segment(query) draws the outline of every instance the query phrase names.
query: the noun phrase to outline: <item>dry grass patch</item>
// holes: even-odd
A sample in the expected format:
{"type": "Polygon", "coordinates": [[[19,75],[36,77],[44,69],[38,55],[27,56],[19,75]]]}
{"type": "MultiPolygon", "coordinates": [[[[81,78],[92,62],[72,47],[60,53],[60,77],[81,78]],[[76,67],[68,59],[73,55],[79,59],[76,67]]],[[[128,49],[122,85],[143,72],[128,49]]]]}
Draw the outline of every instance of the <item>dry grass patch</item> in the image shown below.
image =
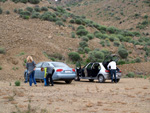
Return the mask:
{"type": "Polygon", "coordinates": [[[86,107],[93,107],[95,105],[91,102],[88,102],[86,105],[86,107]]]}
{"type": "Polygon", "coordinates": [[[104,108],[103,111],[115,111],[115,110],[107,108],[104,108]]]}
{"type": "Polygon", "coordinates": [[[15,101],[11,101],[11,104],[17,104],[19,103],[15,101]]]}
{"type": "Polygon", "coordinates": [[[97,104],[97,106],[103,106],[102,102],[98,101],[97,104]]]}

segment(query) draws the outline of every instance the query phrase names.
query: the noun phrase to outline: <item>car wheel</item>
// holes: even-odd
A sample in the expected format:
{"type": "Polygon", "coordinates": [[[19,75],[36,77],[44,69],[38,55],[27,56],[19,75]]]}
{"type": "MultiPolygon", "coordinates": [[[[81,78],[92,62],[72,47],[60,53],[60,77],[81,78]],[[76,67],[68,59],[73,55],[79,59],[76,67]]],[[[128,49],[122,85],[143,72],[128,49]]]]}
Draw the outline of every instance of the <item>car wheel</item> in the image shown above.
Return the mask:
{"type": "Polygon", "coordinates": [[[66,84],[71,84],[72,80],[66,80],[66,82],[65,80],[66,84]]]}
{"type": "Polygon", "coordinates": [[[100,83],[104,83],[105,81],[105,79],[103,75],[99,75],[98,80],[100,83]]]}
{"type": "Polygon", "coordinates": [[[93,82],[95,80],[93,79],[89,79],[90,82],[93,82]]]}
{"type": "MultiPolygon", "coordinates": [[[[119,79],[117,79],[116,82],[117,83],[121,80],[119,79]]],[[[115,82],[115,78],[113,81],[115,82]]]]}

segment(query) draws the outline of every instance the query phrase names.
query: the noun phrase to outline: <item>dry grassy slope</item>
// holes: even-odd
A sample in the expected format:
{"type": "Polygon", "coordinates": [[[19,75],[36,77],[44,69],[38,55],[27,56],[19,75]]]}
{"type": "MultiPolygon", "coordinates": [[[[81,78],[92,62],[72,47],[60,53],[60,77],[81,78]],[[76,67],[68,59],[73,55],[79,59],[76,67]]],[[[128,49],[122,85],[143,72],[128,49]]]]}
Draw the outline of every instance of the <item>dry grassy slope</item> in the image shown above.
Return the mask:
{"type": "Polygon", "coordinates": [[[150,11],[149,13],[150,8],[147,3],[143,3],[143,0],[132,0],[134,2],[131,2],[131,0],[124,0],[122,3],[123,0],[83,0],[81,3],[81,5],[76,7],[71,7],[72,10],[75,14],[80,15],[84,15],[88,18],[100,24],[108,26],[114,26],[121,29],[128,29],[133,28],[134,30],[138,30],[142,32],[150,32],[150,26],[143,30],[136,29],[136,27],[138,23],[143,21],[144,19],[142,18],[146,15],[148,15],[150,18],[150,11]],[[136,14],[140,14],[142,16],[138,18],[134,17],[135,13],[136,14]],[[120,20],[116,20],[115,17],[120,17],[120,20]],[[108,13],[113,13],[114,15],[112,16],[108,13]],[[124,15],[119,14],[121,13],[122,11],[124,15]],[[86,3],[88,3],[88,5],[83,5],[86,3]],[[102,13],[98,15],[99,12],[101,12],[102,13]],[[122,22],[121,24],[119,23],[122,22]]]}
{"type": "MultiPolygon", "coordinates": [[[[6,53],[5,55],[0,55],[0,66],[4,69],[0,70],[0,79],[3,80],[22,79],[24,68],[23,64],[25,59],[28,55],[32,55],[36,63],[48,60],[43,54],[44,53],[41,52],[46,51],[51,54],[56,53],[60,53],[67,58],[67,53],[71,51],[69,50],[75,51],[78,47],[78,43],[82,40],[77,38],[74,39],[70,38],[71,29],[66,27],[59,27],[55,25],[55,23],[44,21],[42,21],[38,19],[32,19],[26,20],[19,18],[19,16],[15,13],[12,11],[16,8],[25,8],[29,5],[31,7],[35,5],[19,3],[17,4],[9,1],[4,3],[0,3],[0,5],[4,12],[8,10],[11,11],[9,15],[4,14],[0,15],[0,46],[5,48],[7,52],[6,53]],[[24,52],[24,55],[18,55],[22,52],[24,52]]],[[[98,48],[102,49],[101,45],[99,43],[99,39],[94,39],[90,41],[89,42],[89,46],[91,49],[98,48]]],[[[43,6],[47,6],[49,5],[47,1],[43,1],[38,5],[43,6]]],[[[137,49],[135,52],[133,57],[135,57],[139,55],[141,50],[137,49]]],[[[107,49],[109,49],[115,52],[117,48],[113,48],[111,47],[107,49]]],[[[127,44],[131,50],[134,50],[132,46],[127,44]]],[[[89,27],[88,30],[92,30],[89,27]]]]}

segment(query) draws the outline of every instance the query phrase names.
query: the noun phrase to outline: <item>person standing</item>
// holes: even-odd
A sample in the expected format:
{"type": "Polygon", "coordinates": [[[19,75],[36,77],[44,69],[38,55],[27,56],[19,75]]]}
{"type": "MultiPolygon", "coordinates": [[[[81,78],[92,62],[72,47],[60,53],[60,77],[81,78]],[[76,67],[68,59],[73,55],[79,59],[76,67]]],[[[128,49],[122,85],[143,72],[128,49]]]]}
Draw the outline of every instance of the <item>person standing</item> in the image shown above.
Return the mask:
{"type": "Polygon", "coordinates": [[[41,71],[44,71],[44,86],[49,86],[51,82],[51,86],[55,86],[54,85],[52,77],[54,72],[54,68],[48,63],[47,62],[45,68],[43,67],[42,66],[41,71]],[[49,81],[50,79],[50,83],[49,81]]]}
{"type": "Polygon", "coordinates": [[[29,57],[28,55],[27,60],[26,66],[29,77],[29,85],[32,86],[32,80],[34,83],[36,87],[37,85],[36,81],[34,77],[35,70],[34,72],[36,64],[35,63],[33,60],[33,59],[30,55],[29,57]]]}
{"type": "Polygon", "coordinates": [[[107,66],[110,71],[111,77],[111,81],[113,84],[113,79],[115,78],[115,83],[117,83],[116,74],[116,62],[112,60],[111,60],[108,65],[109,66],[107,66]],[[114,78],[113,77],[114,74],[114,78]]]}
{"type": "Polygon", "coordinates": [[[47,72],[46,81],[48,86],[49,86],[51,82],[51,86],[55,86],[54,85],[52,77],[54,72],[54,68],[49,64],[48,63],[47,72]],[[50,78],[50,83],[49,81],[50,78]]]}

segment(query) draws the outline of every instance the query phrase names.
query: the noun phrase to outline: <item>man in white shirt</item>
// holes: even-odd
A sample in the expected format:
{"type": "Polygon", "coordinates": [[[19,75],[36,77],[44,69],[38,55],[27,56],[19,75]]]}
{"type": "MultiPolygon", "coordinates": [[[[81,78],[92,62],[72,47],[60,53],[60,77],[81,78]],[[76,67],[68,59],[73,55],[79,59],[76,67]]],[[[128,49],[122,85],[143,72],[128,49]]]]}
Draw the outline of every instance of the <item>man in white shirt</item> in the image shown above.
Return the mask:
{"type": "Polygon", "coordinates": [[[113,76],[114,74],[115,82],[116,83],[117,83],[116,76],[116,62],[112,60],[111,60],[107,67],[110,71],[111,77],[111,81],[113,84],[113,76]]]}

